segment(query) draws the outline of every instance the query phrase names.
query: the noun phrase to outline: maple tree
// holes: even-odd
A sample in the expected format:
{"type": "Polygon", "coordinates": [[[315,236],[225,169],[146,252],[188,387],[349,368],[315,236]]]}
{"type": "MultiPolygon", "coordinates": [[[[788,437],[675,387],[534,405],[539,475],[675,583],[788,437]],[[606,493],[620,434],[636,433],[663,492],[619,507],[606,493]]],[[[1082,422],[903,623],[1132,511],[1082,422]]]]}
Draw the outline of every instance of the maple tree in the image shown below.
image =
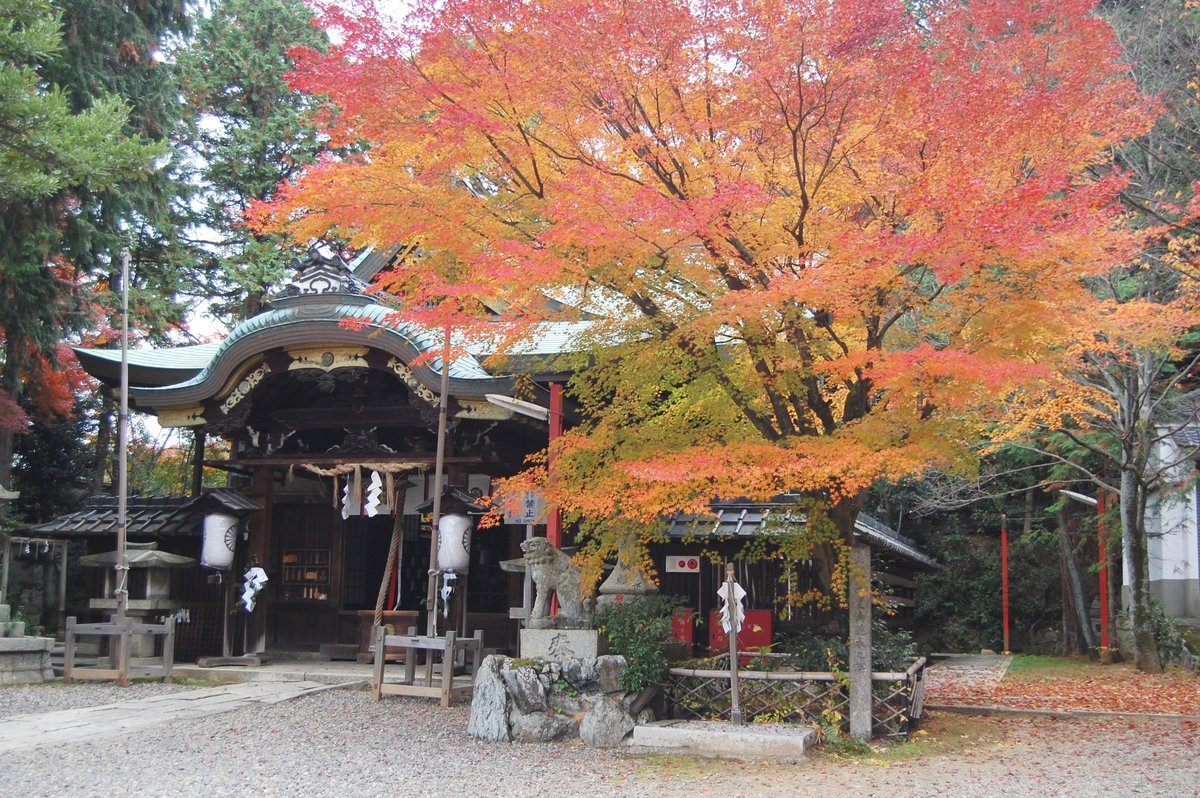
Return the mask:
{"type": "Polygon", "coordinates": [[[324,7],[320,19],[337,45],[300,55],[296,87],[329,97],[342,110],[329,132],[334,143],[365,140],[373,146],[362,158],[326,158],[257,212],[258,222],[308,241],[335,229],[358,244],[411,246],[388,283],[421,320],[478,329],[478,297],[505,303],[512,340],[546,317],[546,295],[601,317],[582,340],[595,361],[573,383],[588,421],[560,439],[552,471],[534,470],[551,498],[577,516],[607,520],[596,532],[611,541],[676,510],[700,510],[715,496],[767,497],[788,490],[822,498],[847,547],[863,493],[874,480],[920,473],[928,467],[969,468],[968,446],[985,432],[996,404],[1020,385],[1034,390],[1100,322],[1102,307],[1085,282],[1128,260],[1136,245],[1111,205],[1124,180],[1110,169],[1112,148],[1147,129],[1153,110],[1126,75],[1110,28],[1085,0],[1056,3],[930,3],[915,17],[899,2],[812,0],[808,3],[507,1],[419,3],[403,21],[389,21],[368,2],[324,7]]]}

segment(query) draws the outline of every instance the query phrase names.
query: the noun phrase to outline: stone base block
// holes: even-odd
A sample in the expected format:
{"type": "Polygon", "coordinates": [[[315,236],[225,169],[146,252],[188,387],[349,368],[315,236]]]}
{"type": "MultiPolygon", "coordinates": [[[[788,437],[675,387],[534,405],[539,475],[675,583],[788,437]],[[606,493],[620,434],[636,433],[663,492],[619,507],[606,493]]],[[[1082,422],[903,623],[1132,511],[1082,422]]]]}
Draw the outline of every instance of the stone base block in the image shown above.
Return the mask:
{"type": "Polygon", "coordinates": [[[46,681],[54,678],[49,654],[54,642],[51,638],[32,637],[34,638],[0,638],[0,684],[5,685],[46,681]]]}
{"type": "Polygon", "coordinates": [[[675,720],[639,725],[634,728],[631,743],[635,751],[694,755],[707,757],[751,760],[800,761],[805,759],[806,751],[817,743],[818,737],[814,729],[801,725],[777,724],[736,726],[717,722],[680,721],[675,720]]]}
{"type": "Polygon", "coordinates": [[[608,649],[607,640],[595,630],[536,629],[522,629],[520,633],[520,657],[524,659],[540,659],[560,662],[565,660],[595,658],[606,653],[608,649]]]}

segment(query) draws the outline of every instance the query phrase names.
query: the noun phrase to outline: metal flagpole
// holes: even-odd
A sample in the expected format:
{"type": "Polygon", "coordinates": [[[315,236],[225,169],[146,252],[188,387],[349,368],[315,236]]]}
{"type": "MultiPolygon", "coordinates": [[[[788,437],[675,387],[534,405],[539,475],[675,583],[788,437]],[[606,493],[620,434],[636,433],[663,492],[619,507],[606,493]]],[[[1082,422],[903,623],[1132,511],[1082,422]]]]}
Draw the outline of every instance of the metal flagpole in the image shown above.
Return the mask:
{"type": "MultiPolygon", "coordinates": [[[[116,623],[124,628],[126,621],[128,593],[128,560],[126,551],[127,533],[127,443],[128,411],[128,382],[129,284],[130,254],[127,248],[123,248],[119,255],[121,268],[122,312],[121,356],[117,445],[118,449],[118,512],[117,537],[116,588],[114,592],[116,600],[116,623]]],[[[118,666],[118,684],[125,687],[129,685],[129,651],[127,647],[127,635],[121,634],[116,639],[118,666]]]]}

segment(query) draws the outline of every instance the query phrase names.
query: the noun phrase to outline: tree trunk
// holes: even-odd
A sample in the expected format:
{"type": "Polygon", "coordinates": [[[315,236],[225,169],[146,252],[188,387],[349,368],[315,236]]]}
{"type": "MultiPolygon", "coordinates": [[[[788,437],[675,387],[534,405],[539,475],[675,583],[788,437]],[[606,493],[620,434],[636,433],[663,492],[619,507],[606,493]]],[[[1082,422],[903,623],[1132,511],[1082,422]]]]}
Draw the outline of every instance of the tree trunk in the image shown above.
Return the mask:
{"type": "MultiPolygon", "coordinates": [[[[0,374],[0,391],[6,392],[15,401],[19,402],[21,397],[21,367],[16,352],[18,348],[14,339],[5,341],[3,370],[0,374]]],[[[0,486],[12,490],[12,470],[16,433],[10,430],[0,429],[0,486]]]]}
{"type": "Polygon", "coordinates": [[[1163,671],[1154,634],[1149,584],[1148,545],[1144,522],[1144,501],[1138,474],[1132,468],[1122,468],[1120,506],[1123,551],[1130,570],[1130,616],[1133,635],[1134,661],[1138,670],[1149,673],[1158,673],[1163,671]]]}
{"type": "Polygon", "coordinates": [[[0,430],[0,487],[12,490],[13,486],[11,481],[15,436],[13,432],[8,430],[0,430]]]}
{"type": "Polygon", "coordinates": [[[855,524],[862,505],[863,493],[854,497],[841,500],[830,508],[830,519],[840,531],[843,542],[849,551],[851,559],[847,589],[847,605],[849,612],[849,687],[850,735],[858,740],[871,740],[873,732],[872,703],[872,652],[871,629],[872,623],[871,550],[867,544],[858,542],[855,537],[855,524]]]}
{"type": "Polygon", "coordinates": [[[1087,650],[1095,647],[1095,643],[1091,628],[1080,575],[1069,538],[1066,514],[1061,509],[1058,513],[1060,550],[1066,570],[1071,597],[1082,643],[1087,650]]]}
{"type": "Polygon", "coordinates": [[[101,392],[102,401],[101,408],[98,414],[98,425],[95,452],[92,469],[91,484],[91,492],[94,496],[104,492],[105,477],[108,472],[108,468],[112,444],[114,405],[111,390],[102,387],[101,392]]]}
{"type": "Polygon", "coordinates": [[[871,550],[868,544],[855,542],[852,546],[852,567],[848,588],[849,624],[850,734],[853,738],[866,741],[873,737],[872,696],[872,643],[871,550]]]}

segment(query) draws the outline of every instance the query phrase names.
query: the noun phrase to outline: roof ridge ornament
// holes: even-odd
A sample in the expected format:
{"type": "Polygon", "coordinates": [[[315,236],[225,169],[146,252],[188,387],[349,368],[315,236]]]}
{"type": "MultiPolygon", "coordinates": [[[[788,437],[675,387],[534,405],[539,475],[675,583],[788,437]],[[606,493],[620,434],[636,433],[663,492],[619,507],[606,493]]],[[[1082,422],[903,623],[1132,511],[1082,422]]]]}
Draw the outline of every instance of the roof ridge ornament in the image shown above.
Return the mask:
{"type": "Polygon", "coordinates": [[[335,251],[326,251],[325,247],[318,245],[309,250],[307,259],[292,258],[291,265],[298,271],[290,285],[278,293],[278,297],[299,295],[344,294],[365,295],[367,286],[363,281],[355,277],[349,264],[335,251]]]}

